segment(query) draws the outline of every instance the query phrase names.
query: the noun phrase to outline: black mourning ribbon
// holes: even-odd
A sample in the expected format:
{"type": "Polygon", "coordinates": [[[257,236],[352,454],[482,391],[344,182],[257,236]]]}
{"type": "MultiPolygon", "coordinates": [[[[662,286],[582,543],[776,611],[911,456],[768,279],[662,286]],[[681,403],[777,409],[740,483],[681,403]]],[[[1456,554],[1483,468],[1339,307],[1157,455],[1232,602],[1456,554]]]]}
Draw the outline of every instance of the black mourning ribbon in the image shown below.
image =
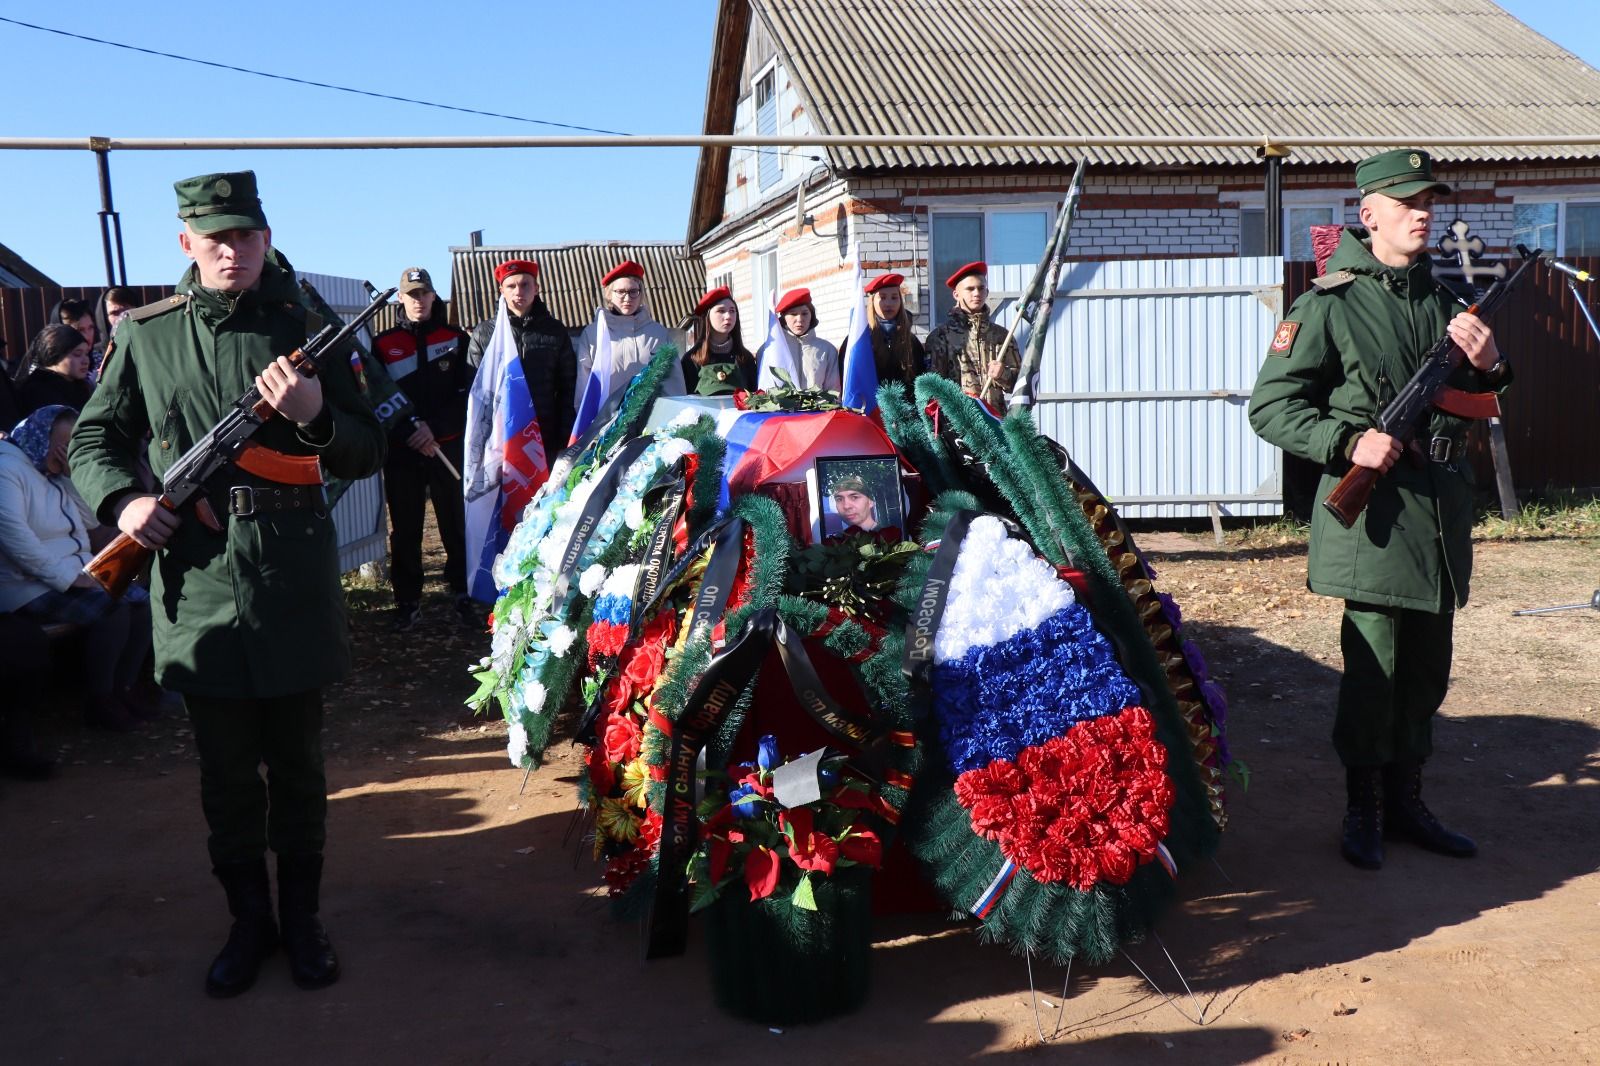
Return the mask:
{"type": "Polygon", "coordinates": [[[880,728],[845,711],[824,689],[799,636],[783,622],[774,606],[756,612],[741,633],[710,661],[674,724],[666,777],[667,796],[663,819],[656,891],[647,920],[645,958],[650,959],[682,954],[686,945],[688,914],[688,868],[698,842],[698,822],[695,809],[695,768],[699,755],[753,678],[774,642],[802,707],[825,731],[855,750],[883,750],[888,737],[880,728]]]}

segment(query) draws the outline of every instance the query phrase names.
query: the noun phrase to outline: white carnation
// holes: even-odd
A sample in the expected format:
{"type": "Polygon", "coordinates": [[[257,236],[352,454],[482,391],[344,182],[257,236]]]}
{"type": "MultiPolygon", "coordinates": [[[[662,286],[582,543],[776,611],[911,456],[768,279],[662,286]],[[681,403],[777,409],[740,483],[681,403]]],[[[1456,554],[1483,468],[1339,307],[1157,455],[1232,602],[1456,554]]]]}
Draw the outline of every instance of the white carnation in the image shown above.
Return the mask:
{"type": "Polygon", "coordinates": [[[576,639],[576,631],[562,624],[549,633],[546,643],[551,655],[558,658],[563,657],[570,648],[576,639]]]}
{"type": "Polygon", "coordinates": [[[526,729],[518,722],[514,722],[509,725],[508,736],[507,752],[513,766],[520,768],[524,766],[529,754],[529,739],[526,729]]]}
{"type": "Polygon", "coordinates": [[[606,569],[597,563],[585,569],[580,577],[579,584],[579,590],[584,596],[592,598],[601,587],[605,580],[607,575],[606,569]]]}

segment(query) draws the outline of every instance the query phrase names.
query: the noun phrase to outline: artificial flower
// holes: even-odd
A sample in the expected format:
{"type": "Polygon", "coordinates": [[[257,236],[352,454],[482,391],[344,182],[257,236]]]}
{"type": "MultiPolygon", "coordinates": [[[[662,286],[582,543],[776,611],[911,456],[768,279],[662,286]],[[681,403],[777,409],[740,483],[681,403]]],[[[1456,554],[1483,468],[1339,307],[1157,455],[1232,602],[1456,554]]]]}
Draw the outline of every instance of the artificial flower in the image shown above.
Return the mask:
{"type": "Polygon", "coordinates": [[[781,874],[781,865],[777,854],[771,849],[764,846],[758,846],[745,854],[743,870],[751,901],[768,897],[776,890],[781,874]]]}
{"type": "Polygon", "coordinates": [[[788,838],[789,857],[803,870],[811,870],[831,875],[839,857],[839,845],[827,834],[816,829],[812,808],[803,806],[781,811],[778,817],[779,824],[788,838]]]}

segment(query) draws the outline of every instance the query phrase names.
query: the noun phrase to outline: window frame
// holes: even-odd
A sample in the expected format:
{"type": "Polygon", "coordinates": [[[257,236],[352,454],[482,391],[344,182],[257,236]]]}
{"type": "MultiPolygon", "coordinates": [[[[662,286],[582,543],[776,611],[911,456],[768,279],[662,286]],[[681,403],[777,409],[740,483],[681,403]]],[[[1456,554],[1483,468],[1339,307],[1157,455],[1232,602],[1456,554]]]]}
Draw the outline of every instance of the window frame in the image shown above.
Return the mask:
{"type": "MultiPolygon", "coordinates": [[[[1600,209],[1600,187],[1585,191],[1572,191],[1560,193],[1513,194],[1513,212],[1516,206],[1552,204],[1556,207],[1555,234],[1555,249],[1543,249],[1559,259],[1570,254],[1567,247],[1567,208],[1573,205],[1600,209]]],[[[1513,214],[1512,240],[1516,239],[1513,214]]]]}
{"type": "Polygon", "coordinates": [[[936,216],[978,216],[980,223],[980,250],[977,259],[987,262],[990,243],[990,219],[996,215],[1019,214],[1043,214],[1045,218],[1045,240],[1049,241],[1049,232],[1061,205],[1061,199],[1047,194],[1043,197],[1019,200],[1009,199],[1002,202],[990,202],[988,197],[978,201],[945,200],[928,206],[928,253],[927,260],[930,276],[926,326],[934,329],[948,313],[948,305],[954,302],[943,285],[944,277],[931,277],[933,266],[938,260],[935,221],[936,216]]]}

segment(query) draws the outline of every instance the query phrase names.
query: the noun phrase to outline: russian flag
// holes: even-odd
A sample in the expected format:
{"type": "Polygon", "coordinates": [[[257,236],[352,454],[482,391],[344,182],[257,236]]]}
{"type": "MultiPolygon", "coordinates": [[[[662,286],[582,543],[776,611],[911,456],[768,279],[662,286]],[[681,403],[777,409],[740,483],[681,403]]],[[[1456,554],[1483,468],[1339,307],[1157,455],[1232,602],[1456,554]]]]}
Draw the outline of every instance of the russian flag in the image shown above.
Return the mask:
{"type": "Polygon", "coordinates": [[[724,476],[719,497],[719,509],[726,510],[732,494],[746,494],[765,482],[803,480],[805,468],[819,455],[894,455],[894,448],[879,424],[855,412],[843,410],[812,412],[749,412],[732,409],[721,411],[717,417],[717,433],[726,441],[724,476]]]}
{"type": "Polygon", "coordinates": [[[576,443],[595,418],[612,391],[612,343],[604,309],[600,308],[596,315],[596,338],[595,351],[589,374],[573,426],[572,434],[568,444],[576,443]]]}
{"type": "Polygon", "coordinates": [[[493,603],[498,596],[491,569],[526,506],[548,477],[549,467],[536,414],[505,305],[501,299],[493,332],[469,394],[462,477],[465,506],[465,542],[469,595],[482,603],[493,603]]]}
{"type": "Polygon", "coordinates": [[[768,339],[764,347],[758,374],[757,388],[761,391],[767,391],[782,386],[773,371],[782,370],[787,376],[792,386],[799,388],[803,383],[796,353],[797,347],[782,326],[780,317],[773,308],[774,300],[769,300],[768,339]]]}
{"type": "Polygon", "coordinates": [[[852,283],[855,296],[850,319],[849,335],[843,355],[841,406],[869,414],[875,412],[878,406],[876,395],[879,383],[874,360],[864,287],[865,281],[859,255],[852,240],[852,252],[855,264],[852,283]]]}

